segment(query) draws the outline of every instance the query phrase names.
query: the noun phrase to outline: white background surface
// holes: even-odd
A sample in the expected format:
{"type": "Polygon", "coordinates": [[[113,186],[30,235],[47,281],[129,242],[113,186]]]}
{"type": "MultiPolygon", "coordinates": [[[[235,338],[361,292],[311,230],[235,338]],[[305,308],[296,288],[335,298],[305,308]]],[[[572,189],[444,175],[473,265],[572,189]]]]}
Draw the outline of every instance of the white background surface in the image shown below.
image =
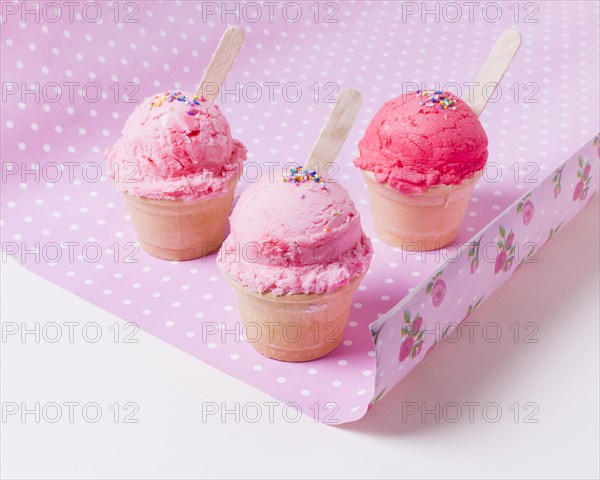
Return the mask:
{"type": "Polygon", "coordinates": [[[18,335],[1,339],[1,398],[4,409],[10,402],[45,405],[49,402],[98,402],[104,415],[97,423],[86,422],[76,406],[73,424],[68,421],[66,406],[57,424],[18,415],[2,418],[1,429],[1,478],[183,478],[228,477],[274,478],[289,477],[370,478],[452,477],[459,478],[504,477],[597,478],[599,474],[599,203],[597,198],[537,255],[538,263],[526,265],[470,318],[474,335],[471,342],[466,327],[459,342],[442,344],[360,422],[337,427],[324,425],[304,417],[294,424],[285,420],[282,405],[274,405],[272,422],[266,403],[274,399],[144,333],[137,332],[138,344],[114,343],[109,327],[119,319],[38,277],[11,261],[2,264],[2,320],[5,331],[11,321],[33,328],[35,323],[96,322],[102,326],[103,338],[97,343],[85,342],[76,327],[73,344],[64,336],[58,343],[36,342],[30,334],[23,343],[18,335]],[[261,404],[262,419],[252,424],[253,409],[236,421],[235,415],[202,417],[202,405],[209,401],[235,410],[235,402],[261,404]],[[138,423],[115,423],[109,406],[115,403],[136,402],[138,423]],[[537,343],[514,342],[515,321],[521,334],[533,331],[527,322],[538,324],[537,343]],[[482,334],[483,324],[499,323],[503,336],[495,343],[486,342],[482,334]],[[485,418],[482,408],[493,401],[501,407],[503,413],[495,424],[485,418]],[[533,411],[527,402],[537,404],[536,423],[525,423],[524,415],[533,411]],[[421,418],[423,407],[433,411],[438,401],[442,414],[437,422],[433,413],[421,418]],[[471,423],[466,402],[478,402],[471,423]],[[453,424],[455,413],[454,401],[462,408],[462,418],[453,424]],[[519,402],[519,420],[515,422],[515,402],[519,402]],[[419,413],[401,418],[414,406],[419,413]]]}

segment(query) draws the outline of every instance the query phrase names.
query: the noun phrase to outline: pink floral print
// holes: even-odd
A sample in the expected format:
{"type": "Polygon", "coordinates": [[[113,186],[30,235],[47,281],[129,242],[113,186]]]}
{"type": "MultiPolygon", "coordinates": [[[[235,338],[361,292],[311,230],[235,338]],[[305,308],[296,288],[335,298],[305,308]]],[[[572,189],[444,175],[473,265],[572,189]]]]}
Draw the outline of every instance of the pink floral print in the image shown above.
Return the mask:
{"type": "Polygon", "coordinates": [[[498,251],[494,267],[494,273],[505,272],[511,269],[515,256],[516,245],[514,245],[514,235],[511,230],[507,235],[504,225],[500,225],[499,228],[500,239],[497,243],[498,251]]]}
{"type": "Polygon", "coordinates": [[[426,288],[425,295],[431,295],[432,299],[432,304],[437,307],[441,305],[445,296],[447,287],[445,281],[441,277],[443,271],[440,271],[434,276],[428,284],[426,288]]]}
{"type": "Polygon", "coordinates": [[[559,195],[561,191],[561,184],[562,174],[564,167],[564,163],[562,166],[556,169],[553,177],[552,181],[555,186],[554,187],[554,198],[556,199],[559,195]]]}
{"type": "Polygon", "coordinates": [[[531,194],[529,193],[520,202],[517,207],[517,212],[522,214],[522,218],[524,225],[528,225],[533,218],[535,209],[533,203],[530,199],[531,194]]]}
{"type": "Polygon", "coordinates": [[[473,275],[476,272],[479,265],[479,250],[482,237],[481,237],[476,241],[474,241],[471,245],[469,249],[468,255],[470,264],[470,271],[473,275]]]}
{"type": "Polygon", "coordinates": [[[573,201],[581,200],[585,200],[587,196],[589,190],[589,186],[591,179],[590,175],[591,167],[589,160],[585,159],[581,155],[578,159],[579,170],[577,172],[577,178],[579,179],[575,186],[573,194],[573,201]]]}
{"type": "Polygon", "coordinates": [[[411,321],[411,314],[409,310],[404,310],[404,319],[402,327],[402,342],[400,346],[399,361],[401,362],[409,358],[413,358],[419,355],[422,350],[424,341],[423,338],[424,334],[423,325],[423,318],[417,313],[411,321]]]}

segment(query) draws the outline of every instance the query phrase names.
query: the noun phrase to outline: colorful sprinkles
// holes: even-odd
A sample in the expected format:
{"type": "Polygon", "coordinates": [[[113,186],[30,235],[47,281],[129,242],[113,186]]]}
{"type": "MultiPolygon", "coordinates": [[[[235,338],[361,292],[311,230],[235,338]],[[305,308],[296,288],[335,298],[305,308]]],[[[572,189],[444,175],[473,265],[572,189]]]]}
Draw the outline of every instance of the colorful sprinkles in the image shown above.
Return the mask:
{"type": "MultiPolygon", "coordinates": [[[[347,216],[344,222],[344,223],[348,223],[349,222],[354,218],[354,215],[351,211],[347,216]]],[[[331,228],[329,224],[326,224],[323,230],[326,232],[330,232],[331,230],[331,228]]],[[[336,209],[333,213],[333,217],[338,217],[340,216],[340,212],[337,210],[336,209]]]]}
{"type": "Polygon", "coordinates": [[[437,90],[418,90],[414,93],[421,98],[420,105],[428,107],[433,107],[439,104],[439,108],[441,109],[448,110],[446,109],[455,110],[456,108],[456,101],[450,96],[445,94],[441,91],[437,90]]]}
{"type": "Polygon", "coordinates": [[[318,174],[317,171],[308,169],[303,167],[302,165],[298,165],[298,166],[290,168],[287,174],[283,178],[283,182],[293,183],[297,186],[300,186],[300,184],[318,184],[322,190],[327,190],[326,184],[318,174]]]}
{"type": "Polygon", "coordinates": [[[165,102],[171,103],[175,101],[183,102],[191,108],[186,112],[189,115],[195,115],[199,112],[193,107],[199,106],[200,102],[204,102],[207,100],[203,97],[193,96],[190,100],[180,91],[172,91],[168,90],[161,94],[156,95],[151,103],[150,108],[159,107],[165,102]]]}
{"type": "MultiPolygon", "coordinates": [[[[312,185],[318,185],[322,191],[328,191],[326,184],[318,174],[316,170],[310,170],[300,165],[298,165],[289,169],[287,175],[284,174],[282,179],[284,183],[291,183],[298,187],[302,184],[305,187],[309,187],[312,185]]],[[[330,232],[332,229],[328,221],[322,229],[326,232],[330,232]]],[[[332,218],[339,217],[342,213],[336,209],[332,213],[332,218]]],[[[345,220],[346,223],[352,220],[354,213],[349,213],[345,220]]],[[[300,193],[300,199],[302,200],[306,198],[306,193],[300,193]]]]}

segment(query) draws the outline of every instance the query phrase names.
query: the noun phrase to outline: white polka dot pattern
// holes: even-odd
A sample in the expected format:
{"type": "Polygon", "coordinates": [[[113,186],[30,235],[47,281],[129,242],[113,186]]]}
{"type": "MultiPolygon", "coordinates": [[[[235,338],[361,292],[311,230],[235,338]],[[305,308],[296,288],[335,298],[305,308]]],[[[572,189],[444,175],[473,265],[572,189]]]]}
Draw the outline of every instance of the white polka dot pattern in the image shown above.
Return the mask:
{"type": "Polygon", "coordinates": [[[375,395],[380,398],[419,361],[435,342],[420,334],[443,308],[445,318],[461,319],[516,269],[516,258],[510,263],[512,241],[543,243],[560,222],[571,219],[592,195],[599,174],[591,145],[585,150],[588,184],[579,186],[586,167],[575,158],[562,170],[558,197],[554,198],[557,183],[531,183],[556,176],[554,171],[566,157],[597,132],[598,78],[598,25],[589,20],[598,16],[597,3],[540,3],[532,24],[524,22],[532,12],[521,11],[518,20],[507,5],[499,22],[486,21],[479,10],[472,22],[466,11],[458,22],[406,14],[396,1],[367,7],[359,2],[338,2],[338,12],[321,11],[317,22],[307,3],[302,8],[302,18],[296,23],[285,21],[277,7],[272,20],[265,7],[261,20],[241,20],[247,39],[219,100],[235,134],[249,149],[247,176],[237,193],[270,162],[300,162],[306,157],[339,89],[351,86],[362,90],[364,101],[357,122],[339,156],[339,180],[350,190],[376,251],[373,263],[355,297],[344,341],[329,357],[307,364],[282,364],[258,355],[241,334],[236,300],[215,266],[215,256],[189,262],[163,262],[138,251],[129,215],[104,172],[102,150],[114,142],[136,101],[167,88],[194,88],[225,26],[218,15],[207,15],[198,3],[180,2],[137,2],[138,12],[120,11],[119,23],[106,4],[100,22],[88,22],[79,11],[71,23],[65,10],[58,22],[19,21],[19,15],[7,16],[1,35],[4,91],[2,123],[2,240],[4,250],[33,271],[181,349],[285,401],[296,402],[305,413],[323,420],[331,403],[336,405],[335,419],[338,423],[360,419],[375,395]],[[356,145],[378,107],[403,91],[403,82],[468,82],[474,78],[496,38],[508,26],[520,29],[524,45],[502,83],[502,95],[483,112],[482,121],[490,139],[490,155],[486,178],[477,185],[457,243],[480,238],[482,229],[509,207],[483,237],[508,244],[503,261],[469,258],[443,265],[456,247],[432,254],[407,254],[384,244],[374,237],[365,184],[350,161],[358,154],[356,145]],[[477,288],[457,288],[466,278],[488,278],[477,288]],[[375,354],[369,327],[371,322],[378,348],[375,354]],[[409,327],[401,332],[407,309],[409,327]]]}

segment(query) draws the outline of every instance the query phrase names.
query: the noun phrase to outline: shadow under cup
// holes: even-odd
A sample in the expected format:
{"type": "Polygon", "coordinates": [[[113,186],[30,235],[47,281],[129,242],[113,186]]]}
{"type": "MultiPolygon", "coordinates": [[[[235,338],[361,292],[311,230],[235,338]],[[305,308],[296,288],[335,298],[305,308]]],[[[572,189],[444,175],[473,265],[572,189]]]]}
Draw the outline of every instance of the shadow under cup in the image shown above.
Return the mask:
{"type": "Polygon", "coordinates": [[[375,230],[380,239],[392,246],[414,251],[427,251],[439,249],[451,243],[458,235],[460,226],[464,217],[475,185],[482,175],[482,169],[458,184],[434,186],[413,195],[404,194],[384,183],[377,182],[372,172],[363,170],[369,193],[375,230]]]}

